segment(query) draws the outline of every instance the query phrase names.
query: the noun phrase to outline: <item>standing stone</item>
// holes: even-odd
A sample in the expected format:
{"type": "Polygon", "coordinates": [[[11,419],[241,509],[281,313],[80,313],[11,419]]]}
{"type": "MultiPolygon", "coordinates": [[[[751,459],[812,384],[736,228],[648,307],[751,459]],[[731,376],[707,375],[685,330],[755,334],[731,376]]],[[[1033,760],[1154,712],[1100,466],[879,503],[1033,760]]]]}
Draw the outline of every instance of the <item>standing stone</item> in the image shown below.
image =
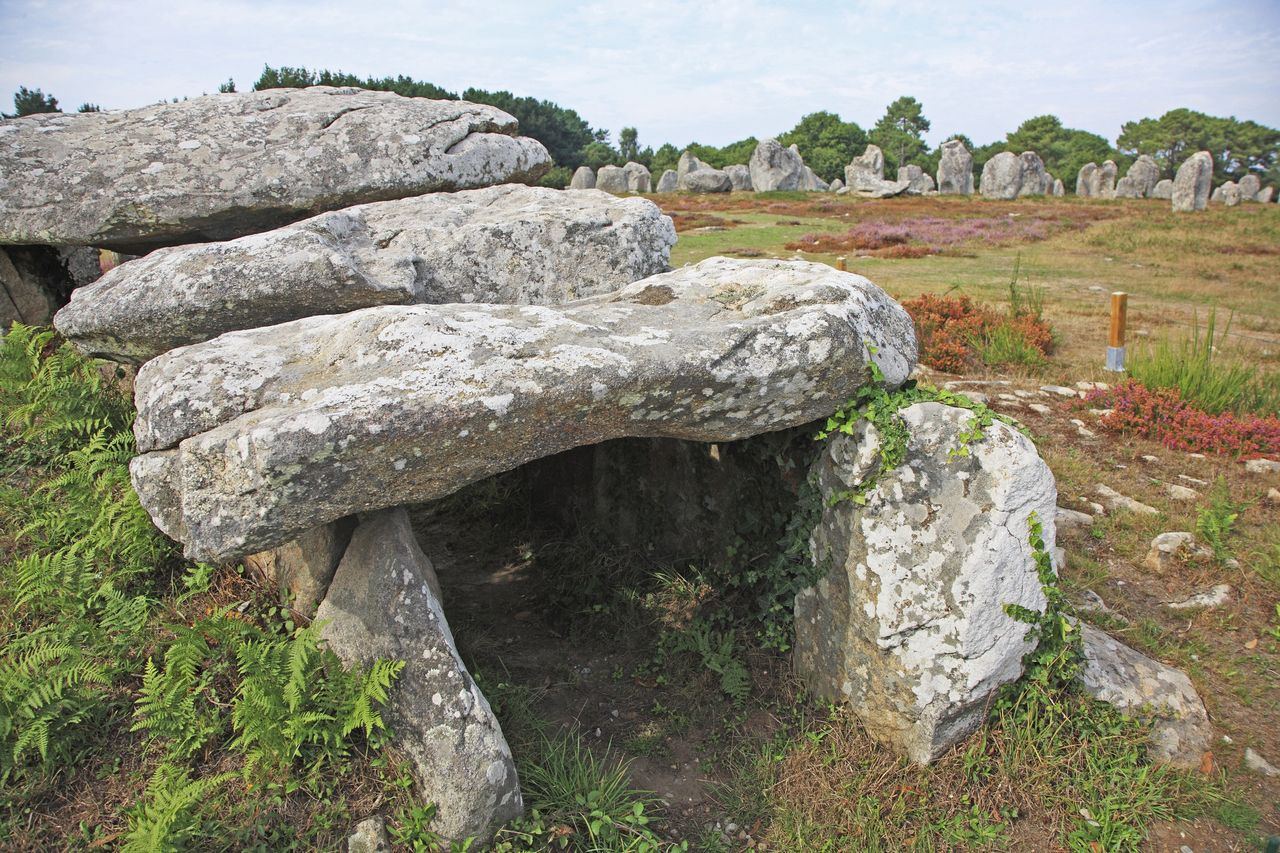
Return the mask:
{"type": "Polygon", "coordinates": [[[781,191],[794,191],[800,189],[803,173],[803,161],[793,150],[784,147],[773,138],[761,140],[750,158],[749,167],[752,187],[758,192],[781,191]]]}
{"type": "Polygon", "coordinates": [[[1056,197],[1062,197],[1066,195],[1065,184],[1061,179],[1054,179],[1052,193],[1056,197]]]}
{"type": "Polygon", "coordinates": [[[1142,198],[1141,190],[1135,179],[1127,175],[1119,180],[1115,189],[1115,198],[1142,198]]]}
{"type": "Polygon", "coordinates": [[[589,167],[584,165],[578,167],[573,174],[569,187],[571,189],[594,189],[596,186],[596,179],[595,172],[589,167]]]}
{"type": "Polygon", "coordinates": [[[1169,179],[1162,179],[1156,183],[1151,192],[1150,197],[1154,199],[1163,199],[1167,200],[1172,198],[1173,188],[1173,180],[1169,179]]]}
{"type": "Polygon", "coordinates": [[[596,189],[619,195],[629,192],[627,174],[623,168],[613,165],[605,165],[598,170],[596,178],[596,189]]]}
{"type": "Polygon", "coordinates": [[[1048,176],[1041,158],[1034,152],[1028,151],[1019,155],[1023,165],[1021,184],[1017,192],[1017,197],[1045,195],[1051,187],[1051,180],[1048,176]]]}
{"type": "MultiPolygon", "coordinates": [[[[1130,185],[1135,194],[1131,197],[1140,198],[1149,198],[1155,186],[1160,181],[1160,168],[1157,162],[1149,155],[1143,154],[1132,164],[1126,173],[1126,177],[1130,179],[1130,185]]],[[[1119,185],[1117,185],[1117,196],[1119,196],[1119,185]]]]}
{"type": "Polygon", "coordinates": [[[1200,151],[1188,158],[1180,165],[1174,180],[1171,197],[1173,210],[1182,212],[1203,210],[1207,207],[1212,183],[1213,163],[1212,155],[1207,151],[1200,151]]]}
{"type": "Polygon", "coordinates": [[[432,100],[350,88],[315,87],[211,95],[130,110],[38,115],[0,122],[0,187],[21,187],[21,192],[0,192],[0,243],[98,246],[138,254],[160,246],[234,238],[355,204],[534,179],[544,173],[552,161],[538,141],[516,136],[517,120],[494,107],[453,100],[432,100]]]}
{"type": "Polygon", "coordinates": [[[881,149],[874,145],[868,145],[863,154],[850,162],[845,168],[845,185],[852,192],[865,197],[883,198],[898,195],[906,191],[910,182],[901,180],[894,182],[886,181],[883,176],[884,168],[884,158],[881,149]]]}
{"type": "Polygon", "coordinates": [[[488,838],[496,827],[524,812],[515,764],[497,718],[461,660],[442,608],[439,584],[432,564],[417,544],[405,509],[399,508],[366,515],[355,532],[315,617],[324,624],[321,635],[347,665],[370,666],[378,658],[406,661],[383,713],[397,745],[411,761],[419,795],[438,807],[432,828],[449,839],[488,838]]]}
{"type": "Polygon", "coordinates": [[[1242,201],[1256,201],[1256,198],[1261,189],[1261,183],[1259,177],[1255,174],[1250,173],[1243,176],[1237,184],[1242,201]]]}
{"type": "Polygon", "coordinates": [[[1077,196],[1084,197],[1098,197],[1100,177],[1098,167],[1095,163],[1090,162],[1082,166],[1077,176],[1076,191],[1077,196]]]}
{"type": "Polygon", "coordinates": [[[899,182],[905,181],[909,184],[904,193],[910,195],[922,195],[935,189],[935,183],[933,177],[924,172],[921,167],[914,165],[906,165],[898,169],[897,178],[899,182]]]}
{"type": "Polygon", "coordinates": [[[1222,198],[1222,202],[1228,207],[1236,206],[1240,204],[1242,199],[1242,195],[1237,184],[1232,181],[1228,181],[1220,187],[1222,198]]]}
{"type": "Polygon", "coordinates": [[[688,173],[702,169],[713,168],[687,150],[681,154],[677,164],[677,174],[679,178],[683,178],[688,173]]]}
{"type": "Polygon", "coordinates": [[[732,182],[730,177],[725,171],[711,168],[700,168],[696,170],[687,172],[678,182],[678,189],[689,192],[700,193],[718,193],[732,191],[732,182]]]}
{"type": "Polygon", "coordinates": [[[817,192],[824,192],[828,190],[829,185],[815,174],[811,168],[806,165],[803,168],[801,187],[802,191],[817,192]]]}
{"type": "Polygon", "coordinates": [[[1272,200],[1274,192],[1274,187],[1268,186],[1259,191],[1255,198],[1256,201],[1263,204],[1270,203],[1272,200]]]}
{"type": "Polygon", "coordinates": [[[973,163],[971,154],[960,140],[949,140],[942,145],[937,175],[937,189],[940,194],[958,194],[971,195],[974,190],[973,163]]]}
{"type": "Polygon", "coordinates": [[[657,192],[662,193],[666,193],[675,192],[678,188],[678,173],[674,170],[667,169],[663,173],[658,181],[657,192]]]}
{"type": "Polygon", "coordinates": [[[1210,195],[1210,203],[1219,203],[1223,201],[1223,189],[1221,184],[1213,190],[1213,191],[1210,195]]]}
{"type": "Polygon", "coordinates": [[[648,168],[641,164],[629,160],[623,168],[626,179],[628,192],[636,193],[649,193],[651,189],[651,174],[648,168]]]}
{"type": "Polygon", "coordinates": [[[989,199],[1010,200],[1017,197],[1022,186],[1025,163],[1019,156],[1009,152],[1002,152],[989,159],[984,165],[979,188],[982,196],[989,199]]]}
{"type": "Polygon", "coordinates": [[[288,602],[292,609],[310,619],[322,600],[349,543],[355,526],[354,519],[343,519],[307,532],[292,542],[244,558],[245,566],[277,590],[288,602]]]}
{"type": "Polygon", "coordinates": [[[1053,546],[1056,492],[1053,476],[1028,439],[999,421],[986,428],[986,435],[959,455],[972,412],[928,401],[900,411],[909,434],[904,462],[893,471],[880,470],[878,430],[863,420],[852,435],[832,439],[816,466],[816,481],[823,499],[822,515],[811,537],[811,551],[818,565],[830,567],[827,575],[795,598],[795,668],[809,689],[821,696],[849,702],[870,734],[920,763],[930,762],[981,725],[994,691],[1022,674],[1022,657],[1031,649],[1027,627],[1004,612],[1008,604],[1043,611],[1045,602],[1029,542],[1029,516],[1038,514],[1047,546],[1053,546]],[[876,478],[862,505],[851,499],[832,501],[871,478],[876,478]]]}
{"type": "Polygon", "coordinates": [[[740,164],[726,166],[725,171],[731,179],[732,191],[737,192],[742,191],[749,192],[753,190],[750,168],[746,165],[740,164]]]}
{"type": "Polygon", "coordinates": [[[1115,188],[1118,172],[1118,168],[1114,161],[1108,159],[1099,167],[1098,174],[1098,197],[1103,198],[1115,198],[1115,188]]]}

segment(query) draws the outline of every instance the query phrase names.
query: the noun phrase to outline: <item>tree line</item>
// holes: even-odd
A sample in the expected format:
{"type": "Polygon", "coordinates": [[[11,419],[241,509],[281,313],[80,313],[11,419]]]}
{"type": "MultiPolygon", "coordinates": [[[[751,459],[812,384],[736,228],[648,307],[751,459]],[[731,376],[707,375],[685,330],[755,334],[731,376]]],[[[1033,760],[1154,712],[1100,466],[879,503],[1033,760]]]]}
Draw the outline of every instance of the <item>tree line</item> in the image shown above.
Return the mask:
{"type": "MultiPolygon", "coordinates": [[[[1280,131],[1251,121],[1212,116],[1181,107],[1158,117],[1125,122],[1114,144],[1096,133],[1065,127],[1055,115],[1032,116],[1004,138],[981,146],[959,132],[946,137],[962,141],[973,156],[976,174],[988,159],[1004,151],[1036,151],[1049,170],[1073,191],[1079,169],[1086,163],[1114,160],[1122,172],[1141,154],[1151,155],[1161,167],[1162,177],[1172,178],[1180,164],[1195,151],[1208,150],[1215,156],[1214,185],[1254,173],[1266,183],[1280,184],[1280,131]]],[[[622,127],[614,144],[609,129],[594,128],[574,110],[546,100],[471,87],[456,94],[434,84],[405,76],[363,77],[340,71],[265,66],[252,90],[317,86],[350,86],[397,93],[404,96],[462,100],[494,106],[516,117],[524,134],[538,140],[548,149],[556,166],[541,183],[565,187],[574,169],[637,161],[656,174],[675,167],[684,149],[716,168],[748,161],[759,140],[752,136],[720,147],[694,143],[641,148],[637,127],[622,127]]],[[[894,100],[869,131],[829,110],[810,113],[776,138],[784,145],[797,144],[806,162],[823,181],[843,177],[843,167],[873,143],[883,150],[887,177],[893,177],[900,166],[914,163],[932,175],[937,169],[941,148],[930,148],[923,137],[932,127],[919,100],[905,95],[894,100]]],[[[15,116],[60,111],[56,98],[22,86],[14,97],[15,116]]],[[[219,85],[220,92],[236,92],[234,79],[219,85]]],[[[98,111],[97,105],[85,103],[78,111],[98,111]]]]}

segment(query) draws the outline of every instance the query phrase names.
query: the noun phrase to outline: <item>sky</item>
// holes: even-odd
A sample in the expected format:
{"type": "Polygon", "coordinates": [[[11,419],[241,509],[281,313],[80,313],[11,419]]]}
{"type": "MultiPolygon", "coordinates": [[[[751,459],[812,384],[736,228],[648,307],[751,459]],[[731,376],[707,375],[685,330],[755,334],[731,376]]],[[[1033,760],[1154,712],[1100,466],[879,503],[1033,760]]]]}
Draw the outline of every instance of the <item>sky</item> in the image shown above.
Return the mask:
{"type": "Polygon", "coordinates": [[[1009,0],[932,3],[909,0],[834,2],[742,0],[641,0],[589,3],[377,0],[198,0],[75,2],[71,0],[0,0],[0,111],[20,85],[53,94],[67,112],[87,101],[108,109],[143,106],[162,99],[211,93],[229,77],[247,91],[267,64],[343,70],[362,76],[408,75],[458,92],[470,86],[534,96],[574,109],[596,129],[638,128],[640,145],[725,144],[748,136],[769,137],[789,130],[804,114],[827,109],[868,129],[901,94],[917,97],[933,127],[926,137],[932,146],[959,132],[982,144],[1002,138],[1027,118],[1047,113],[1114,141],[1123,122],[1183,107],[1280,126],[1280,0],[1126,2],[1009,0]]]}

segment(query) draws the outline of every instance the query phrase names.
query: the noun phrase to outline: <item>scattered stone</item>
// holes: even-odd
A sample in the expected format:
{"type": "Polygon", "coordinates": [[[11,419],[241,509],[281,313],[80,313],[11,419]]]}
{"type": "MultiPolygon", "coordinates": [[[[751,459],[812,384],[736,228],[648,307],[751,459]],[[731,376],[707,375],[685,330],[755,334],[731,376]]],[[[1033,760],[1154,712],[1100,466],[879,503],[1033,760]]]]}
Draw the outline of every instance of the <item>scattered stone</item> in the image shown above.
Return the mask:
{"type": "Polygon", "coordinates": [[[598,171],[596,177],[596,189],[618,195],[628,193],[628,177],[623,168],[615,165],[604,165],[598,171]]]}
{"type": "Polygon", "coordinates": [[[829,185],[829,191],[833,193],[838,193],[845,188],[844,181],[838,177],[829,185]]]}
{"type": "Polygon", "coordinates": [[[662,193],[668,193],[677,191],[678,187],[678,173],[674,170],[667,169],[663,173],[658,181],[657,192],[662,193]]]}
{"type": "Polygon", "coordinates": [[[1107,408],[1092,408],[1087,411],[1093,416],[1099,418],[1103,418],[1113,413],[1113,409],[1107,408]]]}
{"type": "Polygon", "coordinates": [[[1182,212],[1204,210],[1207,206],[1212,182],[1213,166],[1212,155],[1207,151],[1200,151],[1190,157],[1181,164],[1175,177],[1171,197],[1173,210],[1182,212]]]}
{"type": "Polygon", "coordinates": [[[940,194],[958,194],[971,195],[974,190],[973,163],[971,155],[962,141],[953,139],[942,144],[937,176],[937,189],[940,194]]]}
{"type": "Polygon", "coordinates": [[[1082,634],[1085,661],[1079,679],[1086,691],[1095,698],[1110,703],[1125,714],[1155,720],[1151,736],[1151,757],[1158,762],[1182,768],[1197,768],[1211,742],[1213,733],[1204,705],[1186,674],[1152,659],[1087,624],[1079,623],[1082,634]]]}
{"type": "Polygon", "coordinates": [[[1151,464],[1156,464],[1160,462],[1160,458],[1153,455],[1142,455],[1140,458],[1145,462],[1151,464]]]}
{"type": "Polygon", "coordinates": [[[1189,476],[1184,474],[1179,474],[1177,478],[1201,487],[1207,487],[1211,484],[1207,481],[1189,476]]]}
{"type": "Polygon", "coordinates": [[[1178,610],[1205,609],[1219,606],[1229,601],[1232,588],[1229,584],[1218,584],[1208,590],[1193,595],[1183,600],[1166,603],[1166,607],[1172,610],[1178,610]]]}
{"type": "Polygon", "coordinates": [[[435,803],[438,809],[432,828],[447,838],[460,840],[473,835],[485,840],[498,825],[522,814],[523,806],[515,764],[499,723],[460,658],[442,608],[434,568],[417,543],[404,508],[370,514],[357,527],[317,614],[325,640],[346,664],[368,667],[378,658],[406,661],[383,715],[396,737],[397,746],[413,764],[418,791],[423,800],[435,803]]]}
{"type": "Polygon", "coordinates": [[[1166,492],[1173,500],[1193,502],[1199,499],[1200,495],[1193,489],[1176,484],[1169,483],[1164,485],[1166,492]]]}
{"type": "Polygon", "coordinates": [[[1099,391],[1105,391],[1110,389],[1110,384],[1103,382],[1098,382],[1080,381],[1076,383],[1076,388],[1081,391],[1087,392],[1096,390],[1099,391]]]}
{"type": "Polygon", "coordinates": [[[609,291],[666,269],[676,236],[671,220],[647,199],[620,199],[593,189],[568,193],[546,188],[511,185],[356,206],[241,239],[163,249],[115,268],[93,284],[78,289],[54,322],[61,333],[88,354],[125,362],[141,362],[176,347],[208,340],[226,332],[388,304],[459,303],[556,304],[609,291]]]}
{"type": "Polygon", "coordinates": [[[1123,495],[1103,484],[1097,484],[1096,493],[1102,496],[1105,504],[1112,510],[1124,510],[1137,513],[1156,515],[1158,511],[1154,508],[1123,495]]]}
{"type": "Polygon", "coordinates": [[[1050,394],[1054,394],[1068,398],[1076,398],[1079,396],[1076,390],[1068,387],[1056,385],[1042,385],[1039,390],[1043,391],[1050,394]]]}
{"type": "Polygon", "coordinates": [[[751,180],[751,174],[749,166],[741,164],[728,165],[724,170],[731,180],[732,191],[737,192],[748,192],[753,191],[753,186],[751,180]]]}
{"type": "Polygon", "coordinates": [[[642,164],[629,161],[623,167],[623,171],[626,177],[628,191],[635,193],[649,193],[651,189],[651,174],[648,168],[642,164]]]}
{"type": "Polygon", "coordinates": [[[1028,408],[1040,415],[1045,416],[1049,416],[1053,414],[1053,409],[1046,405],[1038,403],[1028,404],[1028,408]]]}
{"type": "Polygon", "coordinates": [[[1275,474],[1280,473],[1280,461],[1261,459],[1254,459],[1246,460],[1245,465],[1246,472],[1253,474],[1275,474]]]}
{"type": "Polygon", "coordinates": [[[1042,610],[1044,603],[1027,536],[1029,515],[1034,511],[1043,522],[1046,545],[1053,548],[1056,493],[1052,475],[1028,439],[999,421],[963,457],[953,454],[972,415],[966,410],[923,402],[900,412],[910,434],[905,461],[895,470],[879,473],[877,428],[863,420],[851,436],[840,435],[830,442],[816,465],[824,511],[812,537],[811,550],[818,562],[832,566],[826,577],[796,597],[795,667],[809,688],[819,695],[849,702],[872,736],[897,748],[916,762],[927,763],[980,726],[993,691],[1021,674],[1021,658],[1030,647],[1025,628],[1005,613],[1006,604],[1042,610]],[[859,487],[867,476],[878,476],[863,505],[849,499],[830,503],[832,497],[859,487]]]}
{"type": "Polygon", "coordinates": [[[1173,181],[1170,179],[1162,179],[1155,184],[1150,194],[1150,198],[1168,200],[1172,198],[1173,190],[1173,181]]]}
{"type": "Polygon", "coordinates": [[[1194,550],[1194,535],[1189,532],[1167,532],[1157,536],[1152,540],[1149,551],[1144,560],[1144,565],[1158,574],[1163,574],[1177,562],[1185,551],[1194,550]]]}
{"type": "Polygon", "coordinates": [[[1244,754],[1244,764],[1246,768],[1254,772],[1270,777],[1276,777],[1280,776],[1280,768],[1276,767],[1266,760],[1258,753],[1251,748],[1246,747],[1244,754]]]}
{"type": "Polygon", "coordinates": [[[393,853],[383,817],[375,816],[359,822],[347,841],[347,853],[393,853]]]}
{"type": "Polygon", "coordinates": [[[517,137],[517,120],[494,107],[453,100],[432,100],[351,88],[312,87],[211,95],[130,110],[42,114],[0,124],[0,186],[22,186],[22,193],[0,193],[0,243],[88,245],[141,254],[158,246],[234,238],[355,204],[539,178],[552,163],[546,150],[534,139],[517,137]]]}
{"type": "Polygon", "coordinates": [[[1094,517],[1089,514],[1058,506],[1055,515],[1057,529],[1062,530],[1090,527],[1094,522],[1094,517]]]}
{"type": "Polygon", "coordinates": [[[596,185],[596,178],[594,170],[587,166],[583,165],[578,167],[573,174],[570,182],[569,189],[579,190],[584,189],[594,189],[596,185]]]}
{"type": "Polygon", "coordinates": [[[1077,609],[1082,612],[1088,612],[1104,614],[1120,624],[1128,625],[1130,620],[1122,614],[1109,607],[1101,597],[1093,589],[1084,589],[1081,594],[1077,609]]]}
{"type": "Polygon", "coordinates": [[[1022,186],[1025,164],[1019,156],[1007,151],[995,155],[984,164],[979,187],[980,195],[990,199],[1010,200],[1016,198],[1022,186]]]}
{"type": "Polygon", "coordinates": [[[276,546],[319,524],[358,512],[440,498],[476,480],[570,448],[625,436],[727,441],[794,426],[828,415],[868,381],[867,342],[890,386],[904,382],[917,360],[911,318],[887,294],[860,276],[808,262],[714,258],[604,294],[555,307],[491,305],[385,306],[238,332],[168,352],[144,365],[137,376],[135,433],[142,453],[130,466],[142,502],[162,529],[197,559],[219,560],[276,546]]]}
{"type": "Polygon", "coordinates": [[[1266,500],[1273,505],[1280,506],[1280,489],[1272,487],[1268,491],[1266,500]]]}
{"type": "Polygon", "coordinates": [[[898,168],[897,182],[907,181],[908,185],[904,192],[909,195],[922,195],[935,189],[936,185],[933,177],[924,172],[921,167],[914,165],[908,165],[898,168]]]}
{"type": "Polygon", "coordinates": [[[760,141],[750,159],[749,166],[751,185],[758,192],[800,190],[803,174],[803,161],[795,151],[784,147],[773,138],[760,141]]]}

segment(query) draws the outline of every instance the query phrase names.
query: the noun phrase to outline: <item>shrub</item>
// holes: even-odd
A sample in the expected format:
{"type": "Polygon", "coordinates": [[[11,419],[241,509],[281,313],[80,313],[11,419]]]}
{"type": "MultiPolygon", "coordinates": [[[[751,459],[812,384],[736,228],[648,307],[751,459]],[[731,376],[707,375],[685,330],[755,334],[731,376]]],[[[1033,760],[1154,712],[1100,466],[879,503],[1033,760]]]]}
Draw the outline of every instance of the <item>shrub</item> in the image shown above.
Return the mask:
{"type": "Polygon", "coordinates": [[[952,297],[924,294],[901,303],[915,323],[920,350],[920,360],[930,368],[949,373],[962,373],[981,364],[1038,364],[1052,351],[1052,331],[1047,323],[1033,313],[1002,313],[974,302],[967,296],[952,297]]]}

